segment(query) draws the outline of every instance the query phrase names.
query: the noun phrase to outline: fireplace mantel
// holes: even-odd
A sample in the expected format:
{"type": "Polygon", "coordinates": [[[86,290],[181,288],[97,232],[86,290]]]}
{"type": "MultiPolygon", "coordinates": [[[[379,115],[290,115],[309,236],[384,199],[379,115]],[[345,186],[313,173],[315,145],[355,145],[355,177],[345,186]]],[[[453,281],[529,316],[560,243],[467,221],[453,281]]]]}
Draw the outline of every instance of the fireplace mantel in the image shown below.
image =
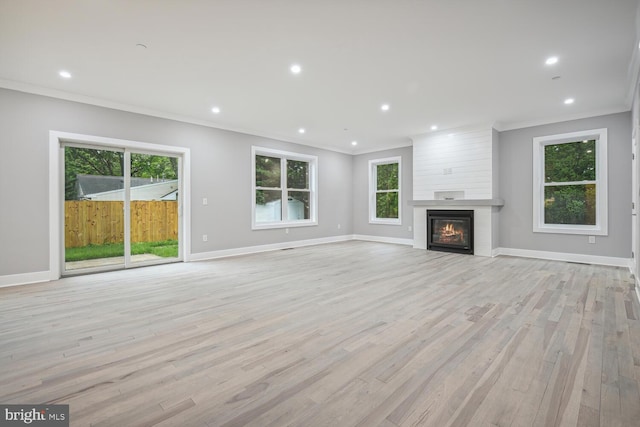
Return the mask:
{"type": "Polygon", "coordinates": [[[504,199],[454,199],[452,200],[409,200],[407,204],[414,206],[470,206],[468,207],[477,206],[485,206],[500,207],[504,206],[504,199]]]}

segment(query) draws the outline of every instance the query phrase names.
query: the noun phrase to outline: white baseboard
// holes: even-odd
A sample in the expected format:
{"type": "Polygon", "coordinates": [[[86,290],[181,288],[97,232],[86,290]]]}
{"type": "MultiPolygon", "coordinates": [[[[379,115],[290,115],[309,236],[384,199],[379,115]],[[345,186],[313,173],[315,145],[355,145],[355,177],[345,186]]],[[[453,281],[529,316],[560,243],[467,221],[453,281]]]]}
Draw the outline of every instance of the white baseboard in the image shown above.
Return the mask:
{"type": "Polygon", "coordinates": [[[238,248],[198,253],[192,253],[187,261],[198,261],[214,259],[235,256],[285,249],[308,246],[353,240],[353,235],[342,235],[322,238],[294,241],[238,248]]]}
{"type": "Polygon", "coordinates": [[[625,267],[629,268],[629,258],[623,258],[580,254],[541,251],[510,248],[497,248],[492,251],[492,256],[497,256],[502,255],[552,260],[569,262],[573,262],[620,267],[625,267]]]}
{"type": "Polygon", "coordinates": [[[358,240],[376,242],[385,243],[406,245],[413,246],[413,239],[396,238],[386,237],[367,235],[361,235],[357,234],[352,236],[353,240],[358,240]]]}
{"type": "Polygon", "coordinates": [[[26,273],[0,276],[0,287],[5,287],[35,283],[42,282],[51,281],[50,271],[42,271],[40,272],[26,273]]]}
{"type": "MultiPolygon", "coordinates": [[[[235,256],[270,251],[292,248],[347,241],[354,240],[361,240],[395,244],[412,245],[414,240],[363,235],[343,235],[321,238],[295,241],[230,249],[190,254],[186,261],[198,261],[235,256]]],[[[51,275],[48,271],[30,273],[0,276],[0,287],[4,287],[28,284],[31,283],[44,282],[52,280],[51,275]]]]}

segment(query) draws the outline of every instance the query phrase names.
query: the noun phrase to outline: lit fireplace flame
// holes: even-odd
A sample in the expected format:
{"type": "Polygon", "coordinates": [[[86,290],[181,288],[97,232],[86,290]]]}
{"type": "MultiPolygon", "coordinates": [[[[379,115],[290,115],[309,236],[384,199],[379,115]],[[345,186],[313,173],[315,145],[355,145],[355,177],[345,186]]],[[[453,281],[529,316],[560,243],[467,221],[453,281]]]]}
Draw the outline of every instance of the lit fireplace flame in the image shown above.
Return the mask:
{"type": "Polygon", "coordinates": [[[446,223],[440,230],[439,234],[439,238],[440,242],[445,243],[455,243],[464,241],[464,232],[463,228],[456,228],[453,223],[446,223]]]}

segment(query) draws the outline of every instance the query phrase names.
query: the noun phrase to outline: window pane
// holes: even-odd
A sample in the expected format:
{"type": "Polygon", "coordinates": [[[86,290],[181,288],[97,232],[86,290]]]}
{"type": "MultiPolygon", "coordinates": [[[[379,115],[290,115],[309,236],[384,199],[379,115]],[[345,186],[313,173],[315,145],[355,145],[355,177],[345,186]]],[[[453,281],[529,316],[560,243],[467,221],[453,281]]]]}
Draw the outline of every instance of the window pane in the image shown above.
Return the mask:
{"type": "Polygon", "coordinates": [[[272,222],[281,220],[281,191],[275,190],[257,190],[256,193],[256,209],[255,207],[256,222],[272,222]]]}
{"type": "Polygon", "coordinates": [[[389,218],[398,219],[398,192],[388,192],[386,193],[376,193],[376,218],[389,218]]]}
{"type": "Polygon", "coordinates": [[[287,160],[287,188],[304,189],[309,189],[309,163],[303,161],[287,160]]]}
{"type": "Polygon", "coordinates": [[[398,163],[392,163],[390,164],[385,164],[377,165],[376,173],[377,177],[377,190],[389,190],[398,189],[398,163]]]}
{"type": "Polygon", "coordinates": [[[287,207],[288,205],[288,212],[287,210],[289,220],[299,220],[310,219],[310,193],[301,191],[290,191],[289,193],[287,207]]]}
{"type": "Polygon", "coordinates": [[[179,257],[178,175],[178,158],[174,157],[131,153],[130,230],[132,264],[144,262],[151,260],[166,260],[179,257]]]}
{"type": "Polygon", "coordinates": [[[596,188],[595,184],[590,184],[586,185],[552,186],[545,187],[545,224],[561,224],[592,225],[596,225],[596,188]]]}
{"type": "Polygon", "coordinates": [[[280,158],[256,155],[256,187],[265,187],[280,188],[281,183],[280,180],[280,158]]]}
{"type": "Polygon", "coordinates": [[[582,141],[550,145],[545,146],[545,182],[592,181],[596,179],[596,144],[595,140],[589,140],[586,143],[582,141]]]}

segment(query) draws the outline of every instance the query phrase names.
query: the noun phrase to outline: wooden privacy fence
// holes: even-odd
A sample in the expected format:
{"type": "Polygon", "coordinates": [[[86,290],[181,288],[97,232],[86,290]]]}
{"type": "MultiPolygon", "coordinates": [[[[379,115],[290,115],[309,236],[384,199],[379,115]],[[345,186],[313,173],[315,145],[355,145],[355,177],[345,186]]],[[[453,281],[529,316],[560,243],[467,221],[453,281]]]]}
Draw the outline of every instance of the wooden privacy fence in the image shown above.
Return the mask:
{"type": "MultiPolygon", "coordinates": [[[[122,201],[97,201],[84,200],[80,201],[65,201],[65,248],[80,247],[90,245],[100,245],[108,243],[122,243],[124,239],[124,213],[122,201]]],[[[177,201],[131,201],[131,242],[148,242],[168,240],[178,240],[178,214],[177,201]]]]}

